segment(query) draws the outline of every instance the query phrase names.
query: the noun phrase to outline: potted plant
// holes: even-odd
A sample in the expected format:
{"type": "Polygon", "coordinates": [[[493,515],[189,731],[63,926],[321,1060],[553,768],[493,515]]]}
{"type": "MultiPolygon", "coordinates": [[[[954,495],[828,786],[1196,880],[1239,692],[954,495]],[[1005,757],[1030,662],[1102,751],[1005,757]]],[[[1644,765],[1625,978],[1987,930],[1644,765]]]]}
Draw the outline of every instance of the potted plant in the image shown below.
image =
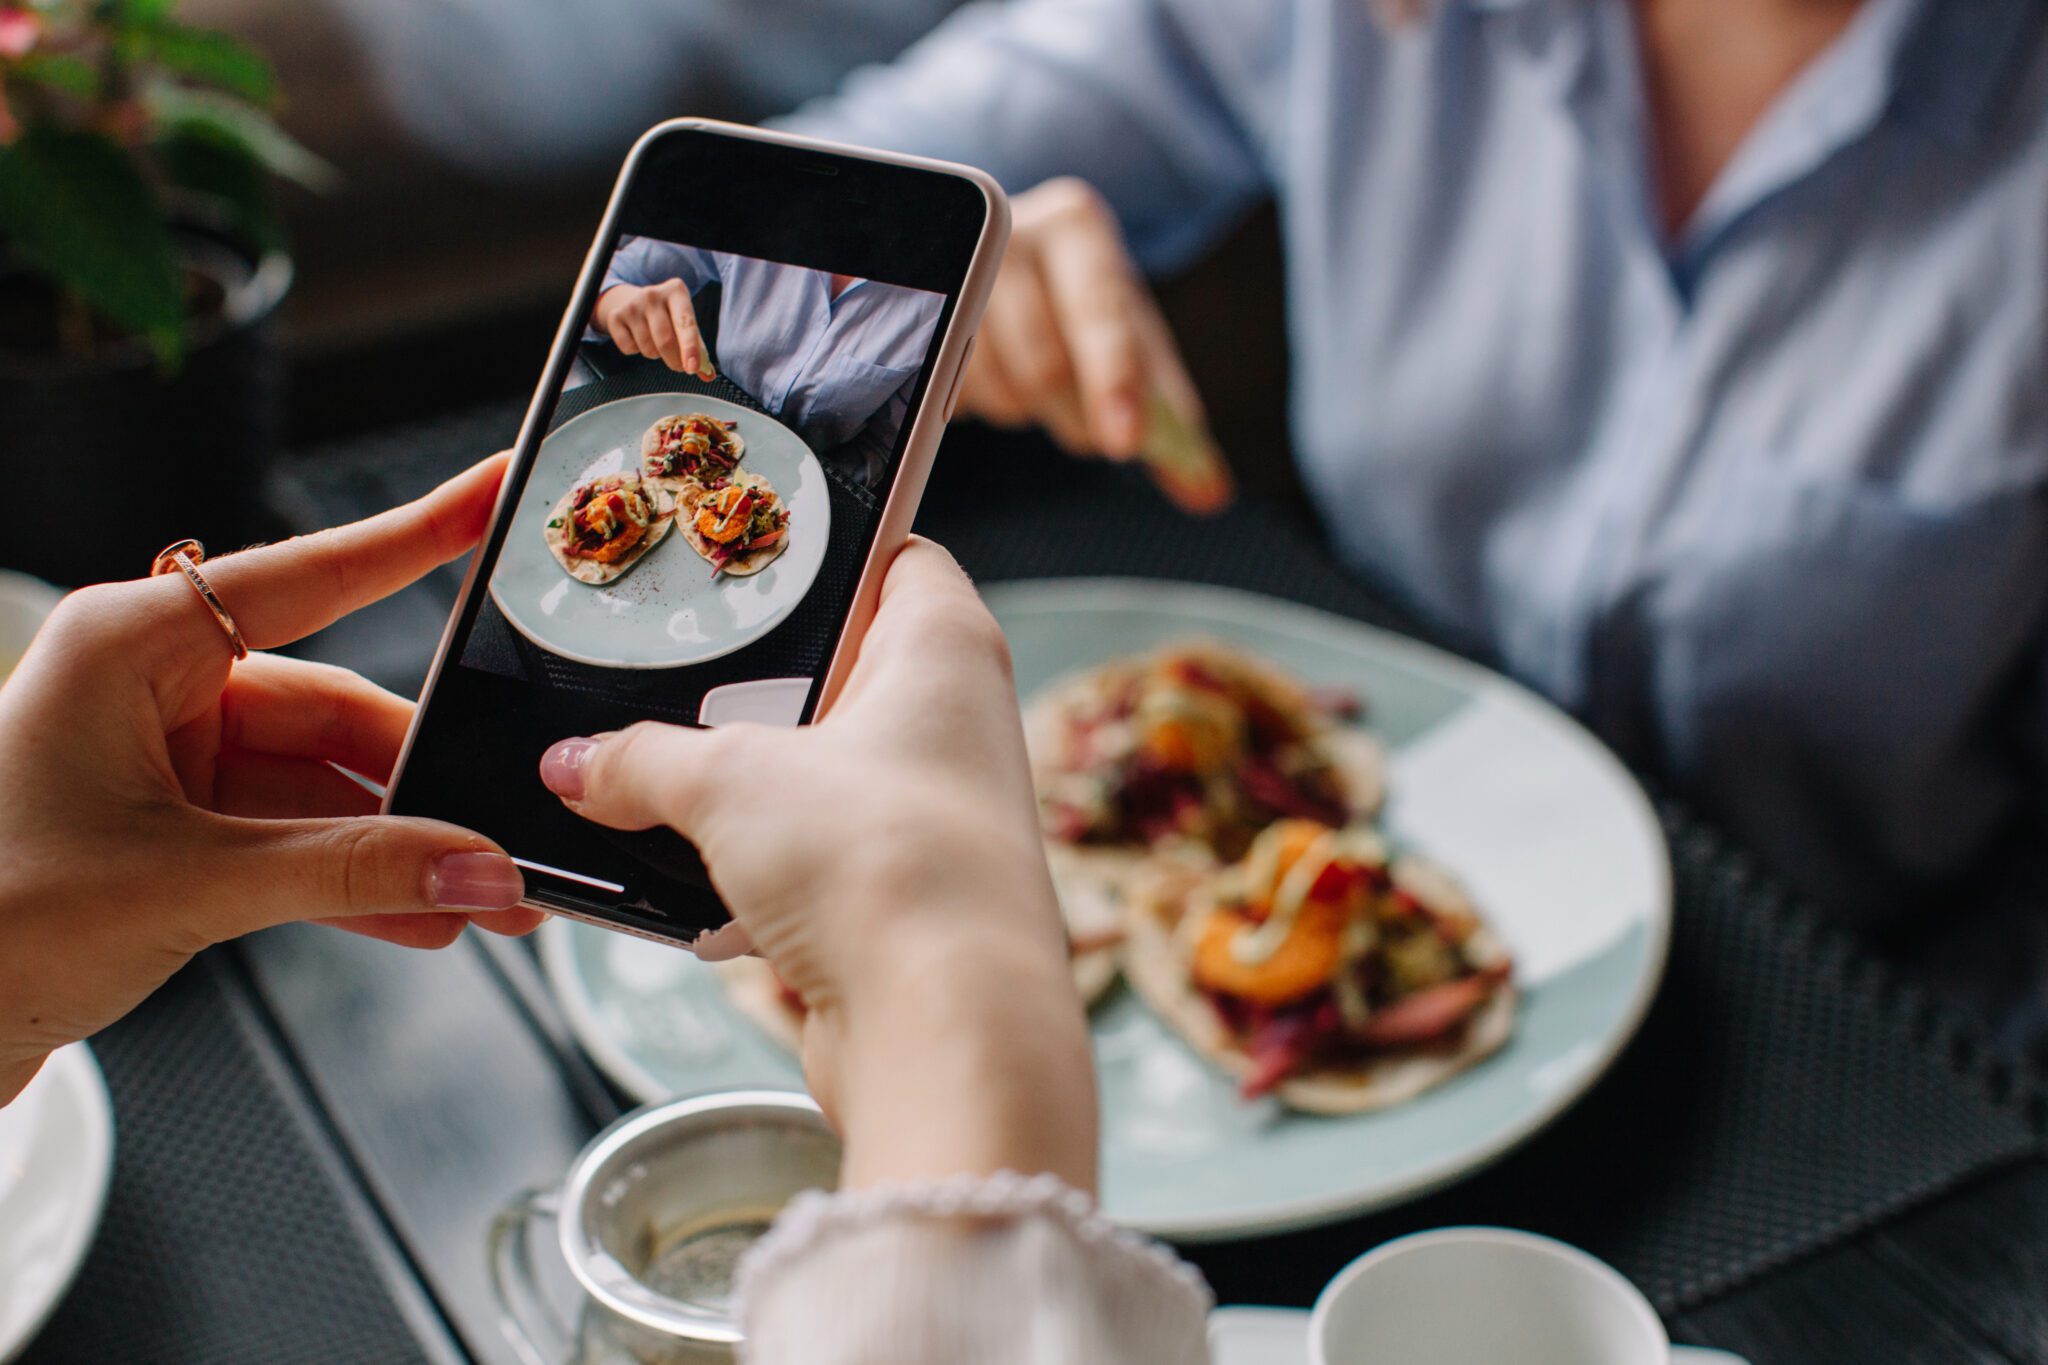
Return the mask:
{"type": "Polygon", "coordinates": [[[277,426],[281,366],[268,330],[292,277],[271,195],[278,176],[317,187],[329,172],[273,122],[274,79],[263,59],[227,35],[179,23],[168,0],[0,0],[0,490],[12,512],[0,562],[67,585],[136,575],[167,539],[194,534],[219,548],[265,534],[261,487],[277,426]]]}

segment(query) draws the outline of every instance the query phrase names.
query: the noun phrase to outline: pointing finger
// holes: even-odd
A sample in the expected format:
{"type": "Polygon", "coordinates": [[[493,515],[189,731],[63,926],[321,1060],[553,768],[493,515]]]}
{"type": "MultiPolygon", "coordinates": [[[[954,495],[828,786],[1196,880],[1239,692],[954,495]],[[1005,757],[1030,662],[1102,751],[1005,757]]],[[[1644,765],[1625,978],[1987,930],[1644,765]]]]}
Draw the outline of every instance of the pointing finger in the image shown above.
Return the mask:
{"type": "MultiPolygon", "coordinates": [[[[290,643],[393,593],[473,548],[488,523],[507,461],[502,453],[478,464],[419,499],[359,522],[206,561],[204,572],[253,651],[290,643]]],[[[210,639],[219,635],[219,626],[191,586],[166,576],[163,585],[184,599],[179,615],[188,631],[210,639]]]]}

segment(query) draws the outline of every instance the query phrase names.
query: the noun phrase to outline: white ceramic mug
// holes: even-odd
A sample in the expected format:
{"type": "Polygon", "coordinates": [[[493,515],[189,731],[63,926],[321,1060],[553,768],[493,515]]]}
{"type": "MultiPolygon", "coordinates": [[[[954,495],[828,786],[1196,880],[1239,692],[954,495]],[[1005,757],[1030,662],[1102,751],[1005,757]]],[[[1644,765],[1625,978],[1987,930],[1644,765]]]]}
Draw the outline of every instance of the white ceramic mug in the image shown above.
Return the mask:
{"type": "Polygon", "coordinates": [[[1310,1365],[1670,1365],[1745,1365],[1737,1356],[1701,1348],[1673,1347],[1658,1316],[1643,1295],[1617,1271],[1581,1250],[1536,1234],[1494,1228],[1450,1228],[1417,1234],[1385,1244],[1350,1264],[1320,1293],[1309,1321],[1310,1365]]]}

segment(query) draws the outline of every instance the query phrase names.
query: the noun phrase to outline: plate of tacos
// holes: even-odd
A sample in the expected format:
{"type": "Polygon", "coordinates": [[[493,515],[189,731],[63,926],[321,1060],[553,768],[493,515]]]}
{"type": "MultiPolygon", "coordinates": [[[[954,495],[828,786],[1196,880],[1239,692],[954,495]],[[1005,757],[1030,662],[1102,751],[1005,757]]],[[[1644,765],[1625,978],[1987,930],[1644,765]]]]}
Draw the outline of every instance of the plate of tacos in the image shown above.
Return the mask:
{"type": "Polygon", "coordinates": [[[803,600],[822,565],[830,534],[830,497],[820,461],[794,432],[762,413],[708,395],[646,394],[601,405],[566,422],[543,441],[489,586],[492,598],[514,628],[538,645],[565,658],[605,667],[647,669],[699,663],[732,652],[773,629],[803,600]]]}
{"type": "MultiPolygon", "coordinates": [[[[1523,688],[1475,665],[1380,630],[1269,598],[1166,581],[1075,580],[998,585],[986,594],[1012,645],[1048,857],[1067,923],[1077,989],[1091,1010],[1104,1110],[1103,1205],[1114,1218],[1186,1242],[1261,1234],[1336,1220],[1409,1199],[1479,1169],[1531,1136],[1587,1090],[1632,1037],[1661,980],[1672,915],[1668,859],[1652,808],[1625,768],[1574,722],[1523,688]]],[[[708,1087],[802,1083],[794,1055],[804,1004],[760,961],[716,967],[628,937],[557,921],[543,930],[542,961],[579,1037],[616,1081],[645,1100],[708,1087]]]]}

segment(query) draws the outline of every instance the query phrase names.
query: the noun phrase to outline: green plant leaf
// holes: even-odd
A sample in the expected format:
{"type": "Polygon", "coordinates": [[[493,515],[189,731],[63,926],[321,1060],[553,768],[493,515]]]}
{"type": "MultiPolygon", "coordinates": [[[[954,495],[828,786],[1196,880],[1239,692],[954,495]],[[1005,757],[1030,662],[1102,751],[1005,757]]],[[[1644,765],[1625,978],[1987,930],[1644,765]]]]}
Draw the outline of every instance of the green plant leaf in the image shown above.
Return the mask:
{"type": "Polygon", "coordinates": [[[12,65],[7,74],[10,81],[21,81],[82,98],[91,98],[98,93],[100,81],[99,73],[91,62],[72,54],[32,52],[12,65]]]}
{"type": "Polygon", "coordinates": [[[268,172],[243,143],[218,137],[209,128],[186,129],[159,140],[155,148],[160,165],[170,182],[183,190],[204,197],[226,213],[229,225],[248,245],[264,252],[284,247],[282,227],[274,208],[268,172]]]}
{"type": "Polygon", "coordinates": [[[132,63],[150,63],[183,78],[211,86],[266,108],[276,99],[277,85],[273,69],[259,53],[225,33],[165,21],[136,24],[121,39],[124,56],[132,63]]]}
{"type": "Polygon", "coordinates": [[[134,159],[114,142],[99,135],[45,126],[30,128],[0,152],[0,241],[26,264],[82,298],[115,325],[146,340],[166,366],[175,366],[182,354],[186,317],[182,271],[159,204],[134,159]]]}
{"type": "Polygon", "coordinates": [[[332,166],[298,142],[263,111],[242,100],[218,92],[188,89],[168,82],[153,84],[145,98],[161,136],[198,134],[243,147],[267,172],[321,193],[335,184],[339,177],[332,166]]]}

